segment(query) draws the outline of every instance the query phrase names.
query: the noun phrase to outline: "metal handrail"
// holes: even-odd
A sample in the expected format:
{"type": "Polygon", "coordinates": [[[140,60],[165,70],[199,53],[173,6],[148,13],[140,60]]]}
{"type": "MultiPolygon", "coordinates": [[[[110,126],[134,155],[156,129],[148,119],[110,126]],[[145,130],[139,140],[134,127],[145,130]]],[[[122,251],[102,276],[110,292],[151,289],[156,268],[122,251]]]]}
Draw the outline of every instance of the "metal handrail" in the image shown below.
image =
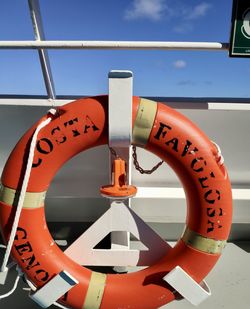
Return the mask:
{"type": "Polygon", "coordinates": [[[211,42],[186,42],[162,41],[164,42],[156,41],[47,41],[39,41],[0,41],[0,49],[112,49],[151,50],[196,50],[205,51],[209,50],[220,51],[224,51],[229,49],[229,43],[211,42]]]}

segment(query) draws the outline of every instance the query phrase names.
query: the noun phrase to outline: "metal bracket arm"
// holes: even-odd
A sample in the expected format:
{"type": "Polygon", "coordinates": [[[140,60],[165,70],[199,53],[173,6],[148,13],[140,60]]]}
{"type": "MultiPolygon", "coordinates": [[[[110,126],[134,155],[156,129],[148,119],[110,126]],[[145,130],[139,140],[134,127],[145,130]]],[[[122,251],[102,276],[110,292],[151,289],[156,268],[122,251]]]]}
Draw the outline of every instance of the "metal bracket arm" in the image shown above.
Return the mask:
{"type": "Polygon", "coordinates": [[[194,305],[197,306],[210,296],[211,296],[211,292],[209,287],[208,286],[204,280],[201,284],[199,284],[182,269],[181,267],[177,266],[163,278],[166,282],[170,285],[189,302],[194,305]]]}
{"type": "Polygon", "coordinates": [[[62,296],[78,283],[78,281],[74,278],[67,272],[66,271],[62,271],[48,282],[48,283],[34,293],[29,295],[30,297],[31,298],[43,308],[47,308],[53,304],[62,296]]]}

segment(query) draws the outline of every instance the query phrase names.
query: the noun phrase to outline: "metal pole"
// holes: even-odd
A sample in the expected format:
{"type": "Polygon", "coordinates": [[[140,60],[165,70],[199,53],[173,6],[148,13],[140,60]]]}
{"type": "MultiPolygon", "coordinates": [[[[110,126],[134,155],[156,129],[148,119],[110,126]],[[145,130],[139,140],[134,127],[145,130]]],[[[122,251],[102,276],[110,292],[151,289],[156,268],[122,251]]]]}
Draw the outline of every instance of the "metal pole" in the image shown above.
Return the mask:
{"type": "Polygon", "coordinates": [[[224,50],[228,50],[229,46],[229,43],[209,42],[161,42],[139,41],[0,41],[0,49],[66,49],[121,49],[144,50],[201,50],[199,51],[206,50],[204,51],[211,50],[217,51],[224,50]]]}
{"type": "MultiPolygon", "coordinates": [[[[49,99],[53,99],[54,100],[56,96],[54,84],[51,69],[49,60],[48,53],[46,49],[39,49],[38,52],[44,80],[45,85],[47,93],[49,99]]],[[[45,36],[44,34],[42,21],[39,3],[39,0],[28,0],[31,18],[32,20],[33,28],[35,36],[36,42],[39,43],[45,40],[45,36]]]]}

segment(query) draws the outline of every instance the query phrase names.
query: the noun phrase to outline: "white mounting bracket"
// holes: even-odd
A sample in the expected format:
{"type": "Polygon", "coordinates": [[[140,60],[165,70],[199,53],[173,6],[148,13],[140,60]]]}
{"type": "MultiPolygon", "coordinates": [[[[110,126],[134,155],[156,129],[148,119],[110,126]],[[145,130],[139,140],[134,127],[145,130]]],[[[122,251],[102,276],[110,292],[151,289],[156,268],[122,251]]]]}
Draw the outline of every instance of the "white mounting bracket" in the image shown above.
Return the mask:
{"type": "Polygon", "coordinates": [[[133,211],[133,210],[122,203],[117,202],[113,202],[112,207],[105,212],[102,216],[69,247],[63,252],[80,265],[121,266],[133,265],[144,266],[151,265],[166,254],[172,248],[162,239],[138,216],[133,211]],[[138,239],[140,239],[143,230],[143,243],[147,250],[130,250],[122,248],[101,249],[93,249],[93,247],[101,241],[109,232],[127,231],[133,234],[138,239]]]}
{"type": "Polygon", "coordinates": [[[43,308],[47,308],[53,304],[63,295],[67,292],[74,286],[79,283],[76,279],[71,276],[68,272],[64,271],[63,271],[51,279],[48,283],[34,293],[29,295],[30,299],[31,298],[43,308]]]}
{"type": "MultiPolygon", "coordinates": [[[[85,265],[119,266],[114,269],[119,272],[125,271],[124,266],[130,265],[133,266],[147,266],[152,264],[165,255],[170,246],[163,240],[141,219],[129,208],[130,204],[130,200],[119,202],[111,200],[110,205],[110,209],[101,217],[64,252],[77,263],[85,265]],[[148,248],[143,251],[130,249],[130,232],[148,248]],[[111,250],[105,249],[93,249],[108,233],[111,233],[111,250]]],[[[128,71],[111,71],[109,74],[109,143],[110,147],[114,148],[118,155],[124,159],[127,163],[127,183],[131,183],[130,174],[131,163],[130,156],[130,149],[132,126],[132,73],[128,71]]],[[[112,165],[112,156],[110,159],[112,165]]]]}
{"type": "Polygon", "coordinates": [[[199,284],[181,268],[182,267],[177,266],[163,278],[166,282],[170,285],[180,294],[193,305],[197,306],[210,296],[211,296],[211,292],[209,287],[205,281],[203,281],[199,284]]]}
{"type": "Polygon", "coordinates": [[[129,148],[131,144],[132,128],[132,106],[133,84],[133,75],[131,71],[121,71],[113,70],[108,74],[109,80],[109,146],[116,148],[129,148]]]}
{"type": "MultiPolygon", "coordinates": [[[[131,148],[130,148],[132,136],[132,107],[133,85],[133,74],[131,71],[111,70],[108,75],[109,79],[109,146],[115,149],[118,155],[126,161],[127,165],[127,180],[128,184],[131,184],[131,148]]],[[[126,230],[122,231],[113,231],[111,234],[111,250],[130,250],[130,233],[126,230]]],[[[123,267],[115,267],[116,272],[123,272],[127,269],[123,267]]],[[[111,172],[114,158],[110,155],[110,170],[111,172]]],[[[130,208],[130,199],[128,199],[122,203],[130,208]]],[[[110,204],[111,209],[115,204],[111,199],[110,204]]],[[[110,182],[112,178],[112,173],[110,173],[110,182]]]]}

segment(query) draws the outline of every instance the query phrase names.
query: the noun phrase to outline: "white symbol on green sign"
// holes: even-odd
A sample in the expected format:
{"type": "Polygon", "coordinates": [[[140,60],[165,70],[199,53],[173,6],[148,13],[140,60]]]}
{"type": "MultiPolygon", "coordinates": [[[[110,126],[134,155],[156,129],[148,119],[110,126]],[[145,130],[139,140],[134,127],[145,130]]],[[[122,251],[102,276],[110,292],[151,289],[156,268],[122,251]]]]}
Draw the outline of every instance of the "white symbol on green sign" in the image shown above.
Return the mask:
{"type": "Polygon", "coordinates": [[[244,36],[248,39],[250,39],[250,8],[248,8],[243,14],[242,18],[243,20],[243,24],[241,28],[241,31],[244,36]]]}

